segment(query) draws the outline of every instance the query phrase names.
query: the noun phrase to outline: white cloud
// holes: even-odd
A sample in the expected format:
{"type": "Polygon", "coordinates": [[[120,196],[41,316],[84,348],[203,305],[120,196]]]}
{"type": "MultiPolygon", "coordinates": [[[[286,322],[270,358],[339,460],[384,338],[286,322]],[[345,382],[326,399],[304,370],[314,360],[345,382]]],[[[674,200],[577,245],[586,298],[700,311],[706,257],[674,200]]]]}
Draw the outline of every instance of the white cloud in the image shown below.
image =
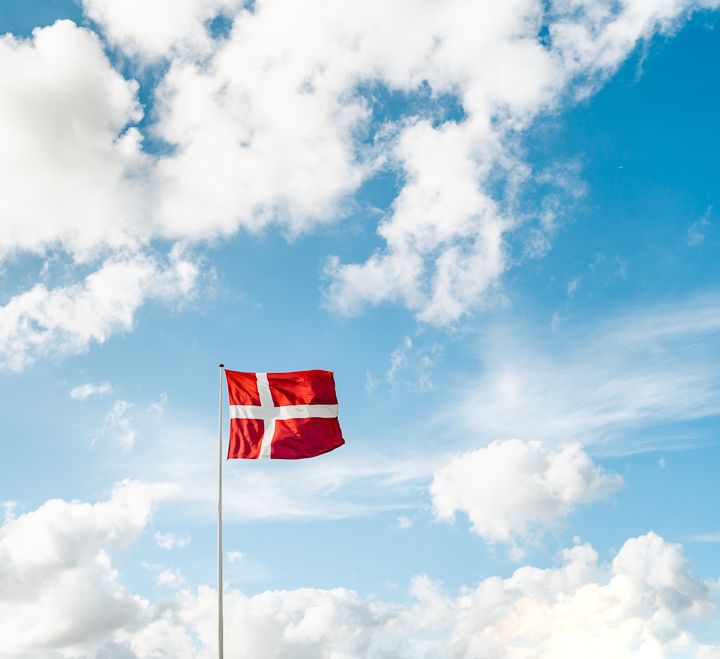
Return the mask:
{"type": "MultiPolygon", "coordinates": [[[[548,352],[548,343],[536,344],[538,337],[512,335],[519,324],[487,326],[479,342],[481,367],[467,366],[468,377],[442,387],[426,417],[395,423],[372,441],[355,438],[353,452],[340,449],[310,463],[257,464],[250,474],[228,462],[224,477],[227,519],[283,519],[342,518],[393,510],[398,516],[425,503],[432,475],[450,456],[513,437],[525,442],[540,441],[549,453],[559,446],[579,442],[592,456],[626,454],[655,449],[687,446],[694,438],[690,435],[680,436],[662,424],[677,418],[696,419],[720,412],[719,360],[704,358],[715,354],[720,321],[716,297],[710,296],[660,308],[621,309],[616,317],[568,328],[573,338],[568,351],[548,352]],[[369,448],[374,443],[384,446],[382,455],[369,448]],[[415,437],[410,448],[406,438],[415,437]]],[[[117,453],[115,459],[100,466],[108,479],[130,476],[144,480],[161,478],[185,485],[188,514],[205,515],[214,507],[216,472],[206,456],[216,454],[217,436],[178,408],[164,415],[160,425],[151,414],[137,421],[137,442],[132,454],[117,453]]]]}
{"type": "Polygon", "coordinates": [[[128,451],[133,448],[137,432],[136,433],[131,416],[134,404],[123,400],[115,400],[112,406],[105,416],[101,434],[104,437],[109,437],[116,446],[128,451]]]}
{"type": "Polygon", "coordinates": [[[164,586],[177,589],[186,586],[187,582],[181,572],[177,569],[172,569],[168,568],[159,572],[156,578],[157,585],[164,586]]]}
{"type": "Polygon", "coordinates": [[[105,382],[100,384],[87,383],[74,387],[70,392],[70,396],[72,399],[82,401],[95,396],[101,396],[113,393],[113,386],[109,383],[105,382]]]}
{"type": "Polygon", "coordinates": [[[21,251],[40,253],[47,249],[60,247],[81,261],[108,250],[138,246],[149,228],[142,222],[145,193],[143,180],[147,158],[142,153],[142,137],[136,128],[127,128],[141,119],[142,109],[137,100],[137,84],[122,77],[111,65],[104,54],[102,44],[95,34],[68,21],[60,21],[51,26],[34,30],[31,40],[19,40],[9,34],[0,37],[0,129],[0,178],[3,182],[0,209],[4,229],[0,235],[0,258],[21,251]]]}
{"type": "Polygon", "coordinates": [[[414,523],[410,517],[402,515],[398,517],[397,521],[397,525],[399,529],[403,529],[404,530],[408,529],[412,527],[414,523]]]}
{"type": "Polygon", "coordinates": [[[93,32],[62,20],[50,27],[35,29],[31,39],[19,40],[8,34],[0,37],[0,173],[3,184],[0,206],[3,228],[0,238],[0,260],[24,252],[42,255],[50,250],[70,256],[69,275],[83,279],[51,287],[43,281],[9,299],[0,309],[0,368],[22,370],[39,358],[51,357],[56,359],[86,351],[93,342],[102,343],[115,333],[132,331],[137,310],[148,300],[171,301],[191,295],[199,269],[176,244],[167,257],[154,256],[146,244],[157,235],[151,210],[152,194],[147,185],[151,161],[142,149],[142,135],[130,125],[142,119],[142,110],[137,100],[137,84],[115,71],[103,52],[102,43],[93,32]]]}
{"type": "MultiPolygon", "coordinates": [[[[518,185],[533,175],[517,158],[517,136],[538,115],[575,96],[583,96],[602,83],[642,39],[649,39],[655,31],[671,32],[696,4],[691,2],[628,2],[621,4],[554,1],[543,18],[541,4],[523,1],[488,5],[454,2],[415,8],[413,23],[424,37],[433,35],[432,47],[420,37],[407,47],[415,65],[402,72],[404,88],[411,87],[417,76],[423,76],[435,91],[452,90],[460,99],[466,115],[462,121],[435,125],[425,120],[411,120],[401,127],[391,149],[393,163],[404,172],[405,183],[377,231],[387,245],[360,264],[341,265],[337,259],[329,260],[327,272],[334,280],[328,290],[329,299],[343,312],[354,313],[365,303],[400,302],[416,312],[420,320],[439,325],[451,324],[473,308],[491,301],[494,287],[508,266],[506,236],[521,228],[521,216],[511,212],[518,185]],[[509,183],[509,197],[505,199],[491,193],[499,178],[509,183]],[[544,19],[550,33],[549,46],[543,47],[536,36],[544,19]]],[[[398,63],[393,60],[393,71],[385,72],[387,83],[397,85],[398,63]]],[[[548,242],[534,230],[535,242],[548,242]]],[[[530,250],[541,256],[547,248],[530,250]]]]}
{"type": "MultiPolygon", "coordinates": [[[[169,58],[168,68],[153,91],[152,122],[144,131],[169,147],[153,154],[144,150],[137,82],[124,79],[112,66],[94,32],[65,21],[34,31],[32,39],[0,38],[0,178],[2,182],[0,256],[61,250],[76,264],[103,263],[84,283],[47,288],[42,282],[0,308],[0,365],[17,370],[30,365],[37,356],[75,354],[119,331],[130,331],[140,305],[161,295],[141,293],[131,272],[127,289],[115,286],[106,308],[96,308],[98,320],[75,324],[78,305],[93,306],[91,288],[121,269],[162,269],[145,263],[153,241],[206,241],[244,230],[259,231],[274,222],[291,236],[344,215],[360,185],[382,167],[401,173],[401,188],[377,230],[385,246],[358,265],[329,260],[329,302],[347,313],[367,303],[398,302],[412,309],[424,321],[444,326],[490,300],[508,263],[507,235],[528,228],[515,202],[522,184],[534,175],[518,156],[522,131],[540,114],[600,84],[639,42],[657,31],[672,32],[697,2],[633,0],[619,5],[558,1],[546,9],[539,0],[520,0],[491,4],[462,0],[443,3],[326,1],[302,5],[288,0],[267,0],[246,11],[239,0],[126,1],[84,0],[85,11],[126,54],[169,58]],[[429,88],[429,109],[408,108],[408,116],[380,124],[373,121],[373,85],[412,95],[429,88]],[[221,14],[233,25],[228,36],[211,41],[207,21],[221,14]],[[447,94],[458,98],[465,115],[451,121],[439,121],[447,94]],[[545,45],[537,37],[541,24],[548,24],[550,38],[545,45]],[[46,305],[61,314],[48,318],[46,305]]],[[[545,244],[555,222],[543,215],[528,233],[532,242],[545,244]]],[[[187,258],[185,275],[193,280],[197,273],[187,258]]],[[[565,175],[556,175],[559,188],[566,187],[565,175]]]]}
{"type": "Polygon", "coordinates": [[[15,519],[15,511],[17,507],[17,502],[12,500],[2,502],[1,506],[3,513],[3,519],[6,524],[15,519]]]}
{"type": "Polygon", "coordinates": [[[131,451],[134,447],[139,428],[143,427],[149,423],[157,423],[159,418],[164,414],[167,402],[167,396],[163,393],[157,401],[151,402],[146,408],[138,408],[135,403],[119,399],[115,400],[105,415],[102,427],[99,432],[97,439],[107,439],[115,446],[126,452],[131,451]]]}
{"type": "Polygon", "coordinates": [[[244,554],[238,551],[227,551],[227,557],[230,564],[236,564],[241,562],[244,558],[244,554]]]}
{"type": "Polygon", "coordinates": [[[408,353],[412,348],[412,340],[410,337],[406,336],[399,347],[392,352],[390,360],[390,366],[386,374],[386,379],[391,385],[395,385],[398,372],[403,366],[407,358],[408,353]]]}
{"type": "Polygon", "coordinates": [[[243,0],[126,0],[120,4],[111,0],[81,0],[85,13],[103,28],[110,42],[128,53],[150,59],[178,54],[191,53],[197,57],[211,52],[213,46],[208,27],[208,22],[217,16],[233,13],[245,4],[243,0]]]}
{"type": "Polygon", "coordinates": [[[688,537],[688,540],[692,542],[709,543],[720,543],[720,532],[716,533],[699,534],[688,537]]]}
{"type": "MultiPolygon", "coordinates": [[[[490,577],[454,596],[426,577],[415,578],[412,588],[413,603],[402,606],[364,600],[353,592],[339,588],[328,590],[307,589],[267,592],[249,598],[232,589],[226,601],[226,651],[238,657],[289,659],[330,659],[446,657],[450,659],[502,658],[509,659],[591,659],[689,656],[713,650],[694,641],[688,628],[711,615],[714,608],[707,585],[691,574],[679,546],[668,544],[653,533],[628,540],[610,565],[599,563],[597,553],[587,544],[563,551],[561,567],[545,569],[521,567],[509,578],[490,577]]],[[[203,649],[214,649],[215,591],[203,588],[182,598],[178,615],[200,637],[203,649]]],[[[161,648],[162,636],[140,656],[150,656],[150,647],[161,648]]]]}
{"type": "MultiPolygon", "coordinates": [[[[268,591],[252,597],[246,597],[237,591],[231,592],[226,602],[229,627],[227,642],[229,651],[259,658],[286,657],[296,659],[326,659],[367,656],[375,630],[381,629],[385,606],[365,602],[355,593],[342,588],[323,590],[306,588],[293,591],[268,591]]],[[[201,589],[185,614],[193,615],[195,624],[208,626],[207,611],[212,611],[213,590],[201,589]]]]}
{"type": "Polygon", "coordinates": [[[399,346],[390,353],[389,365],[383,377],[375,379],[369,369],[366,373],[365,389],[368,394],[372,394],[383,382],[393,391],[403,388],[425,392],[433,389],[432,372],[442,353],[442,346],[436,343],[426,346],[419,346],[410,336],[404,336],[399,346]]]}
{"type": "Polygon", "coordinates": [[[446,597],[431,583],[421,579],[415,586],[421,601],[433,602],[440,630],[446,625],[451,629],[439,644],[452,658],[491,657],[508,657],[512,659],[568,659],[580,656],[590,659],[693,656],[697,647],[685,625],[711,615],[716,608],[707,585],[692,575],[679,545],[669,544],[653,533],[626,541],[610,565],[599,564],[596,552],[587,544],[563,551],[563,564],[560,568],[542,569],[522,566],[508,579],[489,578],[455,598],[446,597]]]}
{"type": "Polygon", "coordinates": [[[625,454],[665,447],[674,448],[690,445],[694,439],[691,429],[679,436],[671,424],[720,415],[720,368],[715,358],[720,324],[717,293],[708,294],[661,305],[621,309],[616,315],[589,322],[562,326],[568,340],[561,349],[535,336],[524,335],[506,323],[489,324],[482,338],[479,354],[484,369],[452,392],[450,403],[439,414],[436,422],[439,427],[451,421],[457,437],[467,436],[466,447],[509,437],[540,440],[547,444],[577,441],[605,454],[625,454]]]}
{"type": "Polygon", "coordinates": [[[435,472],[430,491],[436,518],[451,522],[459,511],[467,514],[471,522],[472,531],[489,543],[527,541],[544,528],[556,525],[577,506],[605,498],[622,484],[620,476],[606,473],[577,445],[568,445],[561,447],[547,447],[538,442],[522,442],[518,440],[497,441],[484,448],[459,455],[435,472]]]}
{"type": "MultiPolygon", "coordinates": [[[[240,473],[229,463],[225,473],[228,518],[241,519],[346,517],[390,510],[402,515],[426,501],[426,490],[434,472],[452,455],[479,449],[496,441],[515,437],[524,442],[540,441],[549,453],[566,444],[579,443],[592,456],[624,454],[686,446],[696,438],[689,434],[678,436],[675,428],[662,426],[677,419],[692,420],[720,413],[720,360],[706,358],[717,353],[717,334],[720,330],[717,296],[709,295],[658,307],[618,310],[618,316],[567,327],[573,341],[562,344],[568,347],[554,352],[541,337],[516,334],[518,325],[488,324],[481,335],[478,368],[468,367],[469,376],[439,390],[428,416],[387,428],[385,436],[374,439],[384,447],[382,455],[357,448],[365,442],[357,438],[352,456],[340,449],[311,464],[260,464],[250,473],[240,473]],[[410,434],[417,439],[408,454],[408,443],[402,439],[410,434]]],[[[187,484],[188,510],[200,515],[213,507],[216,475],[206,456],[214,453],[217,438],[177,408],[163,418],[163,424],[143,423],[138,426],[138,441],[132,460],[127,457],[103,466],[110,479],[131,475],[144,480],[160,478],[187,484]]]]}
{"type": "Polygon", "coordinates": [[[711,223],[711,218],[712,208],[708,208],[704,215],[690,226],[687,231],[686,240],[688,244],[693,247],[699,245],[704,241],[706,232],[711,223]]]}
{"type": "MultiPolygon", "coordinates": [[[[423,451],[408,453],[407,445],[390,448],[391,436],[389,431],[384,443],[387,448],[381,454],[369,448],[368,442],[356,437],[352,452],[339,449],[313,461],[289,461],[259,462],[248,471],[235,461],[226,462],[223,475],[224,518],[228,520],[308,519],[335,519],[369,515],[383,511],[405,511],[422,503],[426,498],[426,487],[433,470],[438,464],[437,454],[423,451]]],[[[215,509],[217,492],[217,463],[207,458],[217,454],[217,434],[178,407],[172,405],[160,417],[139,401],[130,416],[135,437],[133,451],[114,451],[112,460],[102,460],[96,467],[105,479],[114,480],[129,476],[141,480],[165,480],[182,486],[185,516],[201,521],[215,509]]],[[[100,435],[102,439],[112,440],[112,435],[100,435]]]]}
{"type": "Polygon", "coordinates": [[[46,502],[36,510],[7,520],[0,529],[0,657],[50,657],[62,648],[64,657],[94,656],[94,649],[107,642],[116,630],[127,626],[133,628],[148,619],[149,602],[123,588],[107,551],[133,543],[148,522],[156,504],[176,493],[176,488],[169,485],[125,481],[115,485],[110,499],[93,504],[55,499],[46,502]]]}
{"type": "Polygon", "coordinates": [[[240,15],[228,40],[220,43],[209,67],[182,60],[175,60],[158,88],[155,108],[158,119],[154,129],[158,136],[175,147],[174,154],[158,161],[153,184],[159,192],[158,219],[162,233],[171,237],[201,238],[231,234],[240,229],[259,231],[275,219],[293,234],[338,217],[347,198],[358,188],[368,170],[367,157],[357,152],[354,137],[370,115],[364,100],[352,92],[363,76],[361,51],[349,50],[346,38],[355,39],[354,16],[340,17],[331,3],[306,5],[289,2],[258,3],[256,13],[240,15]]]}
{"type": "Polygon", "coordinates": [[[19,371],[42,357],[56,358],[86,352],[92,343],[103,343],[114,334],[133,330],[136,311],[146,300],[184,300],[193,294],[198,270],[196,265],[182,256],[179,251],[174,251],[167,261],[141,254],[120,258],[110,258],[96,271],[86,276],[82,282],[50,289],[40,283],[10,299],[0,310],[0,368],[19,371]]]}
{"type": "Polygon", "coordinates": [[[169,551],[175,548],[181,548],[190,544],[191,540],[190,536],[187,534],[177,534],[170,532],[156,532],[154,536],[157,545],[161,548],[169,551]]]}
{"type": "MultiPolygon", "coordinates": [[[[395,157],[405,172],[407,182],[394,202],[391,214],[380,226],[378,232],[388,245],[385,251],[374,254],[363,264],[342,265],[336,260],[329,261],[327,271],[333,282],[328,290],[330,301],[345,313],[355,313],[364,303],[401,302],[416,312],[421,320],[440,325],[453,323],[470,308],[478,304],[506,268],[503,253],[503,235],[511,226],[510,219],[503,217],[496,203],[480,188],[479,181],[490,164],[476,162],[475,155],[486,150],[493,154],[498,147],[497,141],[490,136],[489,144],[478,144],[469,123],[452,123],[436,128],[426,121],[420,121],[404,129],[398,140],[395,157]]],[[[453,39],[453,34],[440,39],[453,39]]]]}
{"type": "Polygon", "coordinates": [[[582,280],[582,276],[578,275],[569,282],[567,286],[566,292],[568,297],[572,298],[576,293],[579,287],[582,280]]]}
{"type": "MultiPolygon", "coordinates": [[[[397,511],[416,506],[424,500],[427,480],[437,459],[434,455],[417,456],[404,453],[381,454],[356,448],[349,456],[339,450],[318,460],[300,465],[291,461],[269,465],[258,464],[250,471],[240,469],[232,461],[227,463],[223,476],[224,502],[224,518],[231,520],[298,519],[337,519],[371,514],[381,511],[397,511]]],[[[216,454],[217,438],[205,428],[194,426],[188,421],[176,419],[174,414],[164,417],[162,431],[143,423],[137,426],[138,438],[133,456],[104,467],[111,474],[130,474],[139,478],[149,477],[167,479],[182,485],[187,503],[186,514],[204,516],[215,507],[217,470],[206,456],[216,454]]]]}
{"type": "Polygon", "coordinates": [[[369,370],[366,370],[365,384],[364,388],[366,393],[369,394],[373,393],[378,387],[379,381],[375,379],[372,375],[369,370]]]}
{"type": "MultiPolygon", "coordinates": [[[[561,565],[550,568],[520,567],[509,578],[489,577],[453,595],[424,575],[413,579],[410,602],[392,604],[364,598],[345,588],[265,591],[249,597],[233,587],[226,590],[225,605],[226,652],[229,656],[251,659],[416,659],[420,657],[535,659],[616,659],[715,657],[717,647],[699,643],[692,635],[717,612],[711,584],[693,575],[680,547],[651,533],[627,540],[610,564],[602,563],[591,545],[579,544],[563,551],[561,565]]],[[[0,657],[79,657],[208,659],[216,653],[216,592],[205,585],[191,591],[177,570],[161,570],[157,581],[174,589],[164,601],[153,604],[122,587],[107,552],[137,536],[147,524],[153,505],[172,493],[166,487],[127,482],[116,487],[111,500],[94,504],[54,501],[5,524],[0,530],[0,657]]]]}
{"type": "MultiPolygon", "coordinates": [[[[716,612],[711,585],[693,575],[680,547],[651,533],[627,540],[610,564],[601,563],[591,546],[579,544],[563,552],[559,568],[520,567],[509,578],[489,577],[452,595],[424,576],[414,579],[410,604],[391,604],[364,599],[344,588],[263,592],[251,597],[229,587],[225,599],[227,652],[232,656],[252,658],[334,659],[441,656],[463,659],[478,657],[560,659],[582,656],[590,659],[689,656],[712,657],[717,648],[695,642],[691,631],[716,612]]],[[[210,587],[188,590],[178,570],[161,570],[157,581],[176,590],[167,600],[154,604],[126,590],[112,566],[111,552],[134,541],[147,526],[156,503],[178,493],[173,486],[126,481],[116,485],[110,498],[94,504],[53,500],[28,513],[7,519],[0,529],[0,657],[135,657],[172,656],[178,659],[210,658],[215,648],[216,594],[210,587]]]]}

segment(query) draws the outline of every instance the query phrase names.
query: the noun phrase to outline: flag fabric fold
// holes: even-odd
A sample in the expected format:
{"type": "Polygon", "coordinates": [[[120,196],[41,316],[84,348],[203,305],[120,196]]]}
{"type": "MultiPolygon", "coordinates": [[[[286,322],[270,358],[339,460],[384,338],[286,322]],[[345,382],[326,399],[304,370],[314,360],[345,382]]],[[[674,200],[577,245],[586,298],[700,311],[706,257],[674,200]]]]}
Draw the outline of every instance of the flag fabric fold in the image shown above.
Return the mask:
{"type": "Polygon", "coordinates": [[[230,415],[230,437],[227,459],[299,459],[313,457],[330,451],[344,444],[338,420],[338,406],[333,373],[325,370],[314,370],[280,373],[255,373],[226,370],[230,415]]]}

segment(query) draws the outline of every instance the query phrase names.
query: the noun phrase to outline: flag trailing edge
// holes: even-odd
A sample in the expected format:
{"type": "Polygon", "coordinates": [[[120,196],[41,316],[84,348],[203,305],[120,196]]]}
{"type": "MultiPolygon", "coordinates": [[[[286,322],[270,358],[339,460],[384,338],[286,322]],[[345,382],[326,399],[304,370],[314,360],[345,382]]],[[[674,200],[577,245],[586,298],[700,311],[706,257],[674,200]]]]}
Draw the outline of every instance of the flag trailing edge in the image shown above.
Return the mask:
{"type": "Polygon", "coordinates": [[[229,400],[230,432],[227,459],[300,459],[318,456],[341,446],[344,442],[338,419],[338,404],[333,373],[325,370],[314,370],[278,373],[239,372],[225,369],[229,400]]]}

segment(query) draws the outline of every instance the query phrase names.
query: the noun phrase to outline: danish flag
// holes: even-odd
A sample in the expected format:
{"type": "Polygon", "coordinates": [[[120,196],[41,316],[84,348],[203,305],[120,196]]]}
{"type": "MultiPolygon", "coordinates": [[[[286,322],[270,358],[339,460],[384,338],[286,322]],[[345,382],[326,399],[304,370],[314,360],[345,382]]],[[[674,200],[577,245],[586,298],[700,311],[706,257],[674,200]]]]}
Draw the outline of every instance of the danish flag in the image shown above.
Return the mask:
{"type": "Polygon", "coordinates": [[[330,451],[344,444],[338,420],[338,406],[333,373],[325,370],[314,370],[280,373],[255,373],[226,370],[230,415],[230,434],[228,459],[246,458],[298,459],[313,457],[330,451]]]}

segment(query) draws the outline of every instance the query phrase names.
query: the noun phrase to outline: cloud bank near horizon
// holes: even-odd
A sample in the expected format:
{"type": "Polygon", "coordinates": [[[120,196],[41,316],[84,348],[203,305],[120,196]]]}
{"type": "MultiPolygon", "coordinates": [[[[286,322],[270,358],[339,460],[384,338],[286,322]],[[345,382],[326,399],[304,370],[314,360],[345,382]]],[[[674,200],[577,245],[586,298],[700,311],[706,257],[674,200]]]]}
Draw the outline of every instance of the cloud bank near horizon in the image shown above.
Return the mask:
{"type": "MultiPolygon", "coordinates": [[[[519,567],[507,578],[489,577],[451,594],[425,574],[414,577],[404,602],[381,602],[344,588],[266,591],[250,597],[231,587],[225,595],[227,651],[236,657],[306,659],[451,657],[455,659],[486,657],[569,659],[581,656],[591,659],[689,656],[717,658],[720,647],[704,644],[693,636],[692,627],[710,619],[717,609],[718,584],[692,575],[681,546],[649,533],[627,540],[610,562],[602,562],[592,546],[580,543],[563,551],[555,568],[519,567]]],[[[155,603],[128,590],[113,563],[113,554],[151,529],[153,510],[179,492],[169,485],[126,481],[117,484],[108,499],[94,503],[54,500],[20,516],[10,512],[0,530],[0,657],[117,657],[195,659],[211,657],[216,650],[216,592],[210,587],[187,588],[180,572],[163,569],[157,582],[171,591],[155,603]]]]}

